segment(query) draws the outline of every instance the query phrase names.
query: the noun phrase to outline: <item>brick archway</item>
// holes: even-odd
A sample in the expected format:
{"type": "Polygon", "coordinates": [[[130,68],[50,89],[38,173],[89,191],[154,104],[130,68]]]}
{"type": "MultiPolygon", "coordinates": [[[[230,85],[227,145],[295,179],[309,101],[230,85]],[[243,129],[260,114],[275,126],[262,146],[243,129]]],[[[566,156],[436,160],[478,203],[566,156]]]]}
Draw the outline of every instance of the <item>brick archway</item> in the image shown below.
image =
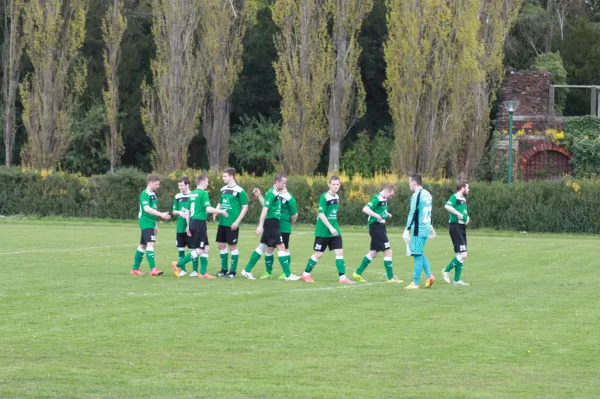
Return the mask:
{"type": "Polygon", "coordinates": [[[570,174],[574,171],[570,161],[572,158],[572,154],[562,147],[558,146],[551,142],[545,141],[535,145],[520,156],[519,168],[523,175],[523,180],[546,179],[554,179],[566,174],[570,174]]]}

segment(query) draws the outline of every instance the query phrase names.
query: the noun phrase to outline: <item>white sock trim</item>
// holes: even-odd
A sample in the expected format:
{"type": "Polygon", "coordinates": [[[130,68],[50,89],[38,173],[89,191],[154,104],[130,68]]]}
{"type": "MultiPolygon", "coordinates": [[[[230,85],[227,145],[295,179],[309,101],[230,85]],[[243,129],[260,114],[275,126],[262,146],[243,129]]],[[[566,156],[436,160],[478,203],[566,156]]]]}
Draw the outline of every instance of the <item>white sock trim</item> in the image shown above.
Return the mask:
{"type": "Polygon", "coordinates": [[[146,252],[154,252],[154,248],[148,248],[147,247],[146,252]]]}
{"type": "Polygon", "coordinates": [[[336,260],[343,259],[344,259],[344,258],[343,254],[342,256],[336,256],[336,260]]]}
{"type": "Polygon", "coordinates": [[[234,255],[239,255],[239,250],[237,249],[233,250],[231,252],[232,257],[234,255]]]}
{"type": "Polygon", "coordinates": [[[373,256],[372,258],[368,252],[368,254],[364,256],[370,261],[374,260],[373,259],[373,256]]]}
{"type": "Polygon", "coordinates": [[[318,259],[317,259],[313,256],[310,257],[310,258],[313,262],[317,263],[318,261],[318,259]]]}
{"type": "Polygon", "coordinates": [[[265,257],[273,257],[274,255],[274,253],[268,254],[269,253],[265,253],[265,257]]]}
{"type": "Polygon", "coordinates": [[[267,248],[267,245],[262,243],[256,248],[255,252],[256,251],[258,254],[262,255],[267,248]]]}
{"type": "Polygon", "coordinates": [[[219,250],[220,254],[227,254],[228,252],[229,251],[225,248],[226,249],[221,249],[219,250]]]}
{"type": "Polygon", "coordinates": [[[392,257],[384,257],[384,261],[392,261],[392,257]]]}
{"type": "Polygon", "coordinates": [[[198,255],[196,251],[194,250],[192,250],[191,253],[192,259],[197,259],[198,257],[198,255]]]}
{"type": "Polygon", "coordinates": [[[463,262],[464,264],[464,259],[459,256],[459,254],[457,254],[456,257],[457,261],[462,264],[463,262]]]}
{"type": "Polygon", "coordinates": [[[204,253],[199,257],[204,258],[208,258],[208,254],[204,253]]]}
{"type": "Polygon", "coordinates": [[[144,247],[140,246],[139,246],[137,250],[138,251],[142,253],[145,253],[146,249],[144,247]]]}

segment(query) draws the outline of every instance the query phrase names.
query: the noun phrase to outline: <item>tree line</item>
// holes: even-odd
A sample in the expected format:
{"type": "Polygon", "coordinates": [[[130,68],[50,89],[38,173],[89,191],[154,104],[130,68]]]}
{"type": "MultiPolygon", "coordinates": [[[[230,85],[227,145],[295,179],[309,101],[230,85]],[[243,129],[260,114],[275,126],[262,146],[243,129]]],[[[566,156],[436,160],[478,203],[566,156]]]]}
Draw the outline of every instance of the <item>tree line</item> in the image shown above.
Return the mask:
{"type": "MultiPolygon", "coordinates": [[[[600,48],[598,1],[558,0],[422,0],[414,2],[388,0],[3,0],[1,41],[3,162],[7,165],[20,164],[34,169],[59,168],[89,175],[127,166],[166,172],[193,166],[215,170],[228,164],[258,174],[280,168],[293,175],[355,168],[357,153],[364,159],[365,138],[375,149],[361,172],[381,168],[406,173],[418,172],[428,175],[474,176],[487,150],[497,95],[507,65],[522,69],[548,67],[538,57],[557,52],[568,82],[594,84],[600,48]]],[[[568,92],[565,111],[579,112],[589,95],[568,92]]]]}

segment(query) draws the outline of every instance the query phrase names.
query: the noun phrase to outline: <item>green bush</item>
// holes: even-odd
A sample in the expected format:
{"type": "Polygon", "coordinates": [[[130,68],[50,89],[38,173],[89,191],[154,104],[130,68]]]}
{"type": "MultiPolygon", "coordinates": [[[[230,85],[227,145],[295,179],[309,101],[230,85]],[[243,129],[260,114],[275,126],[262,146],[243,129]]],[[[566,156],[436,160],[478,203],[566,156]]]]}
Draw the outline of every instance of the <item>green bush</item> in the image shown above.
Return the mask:
{"type": "Polygon", "coordinates": [[[567,118],[564,123],[565,136],[564,143],[566,149],[572,153],[573,157],[571,162],[574,167],[574,171],[577,176],[586,178],[600,175],[600,118],[592,116],[567,118]]]}
{"type": "MultiPolygon", "coordinates": [[[[473,228],[491,228],[495,229],[540,232],[600,233],[600,182],[588,179],[518,182],[512,184],[472,182],[469,204],[473,228]]],[[[146,174],[132,169],[119,170],[116,174],[99,175],[88,178],[64,173],[39,173],[12,168],[0,167],[0,215],[22,215],[133,219],[137,216],[139,195],[146,185],[146,174]]],[[[405,180],[392,175],[378,175],[369,179],[355,177],[352,181],[342,175],[340,224],[366,226],[366,217],[361,210],[371,196],[377,193],[385,182],[398,184],[398,194],[389,202],[389,211],[394,215],[389,228],[401,228],[406,221],[411,193],[405,180]]],[[[327,177],[289,176],[288,189],[297,199],[299,207],[299,223],[315,224],[318,197],[327,190],[327,177]]],[[[425,188],[431,192],[434,199],[433,220],[438,230],[446,229],[448,215],[443,206],[455,188],[453,180],[425,181],[425,188]]],[[[245,222],[252,225],[258,221],[261,206],[251,193],[253,187],[259,187],[263,193],[273,184],[272,176],[241,175],[237,182],[248,191],[250,202],[249,212],[245,222]]],[[[177,178],[183,175],[193,176],[197,171],[183,171],[163,177],[158,194],[160,211],[170,211],[172,200],[177,191],[177,178]]],[[[212,203],[216,205],[222,182],[220,174],[209,174],[209,191],[212,203]]]]}

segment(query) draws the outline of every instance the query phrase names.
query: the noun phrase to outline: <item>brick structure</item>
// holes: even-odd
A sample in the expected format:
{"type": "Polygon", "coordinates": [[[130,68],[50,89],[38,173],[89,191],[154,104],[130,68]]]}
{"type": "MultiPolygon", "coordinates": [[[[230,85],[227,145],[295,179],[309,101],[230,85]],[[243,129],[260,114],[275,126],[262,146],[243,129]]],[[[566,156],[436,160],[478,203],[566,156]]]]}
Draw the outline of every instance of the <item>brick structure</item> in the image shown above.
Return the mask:
{"type": "MultiPolygon", "coordinates": [[[[550,73],[545,71],[519,71],[505,76],[500,92],[500,100],[519,100],[519,106],[512,116],[543,117],[549,117],[549,90],[552,82],[550,73]]],[[[508,130],[508,121],[509,115],[504,105],[500,103],[497,118],[497,130],[508,130]]],[[[515,120],[512,127],[516,131],[522,128],[529,132],[536,130],[540,130],[533,121],[528,121],[520,122],[515,120]]]]}
{"type": "MultiPolygon", "coordinates": [[[[563,148],[554,144],[551,137],[536,134],[550,128],[562,130],[562,121],[549,113],[549,90],[552,83],[550,73],[543,71],[523,71],[513,73],[505,77],[500,93],[501,102],[507,100],[519,100],[519,105],[513,116],[513,135],[520,130],[524,130],[526,134],[518,137],[513,136],[513,175],[517,179],[531,180],[536,179],[553,179],[573,172],[573,168],[570,164],[572,155],[563,148]]],[[[496,123],[496,129],[500,131],[509,131],[509,116],[502,102],[499,107],[496,123]]],[[[508,157],[508,134],[498,144],[499,156],[508,157]]]]}

